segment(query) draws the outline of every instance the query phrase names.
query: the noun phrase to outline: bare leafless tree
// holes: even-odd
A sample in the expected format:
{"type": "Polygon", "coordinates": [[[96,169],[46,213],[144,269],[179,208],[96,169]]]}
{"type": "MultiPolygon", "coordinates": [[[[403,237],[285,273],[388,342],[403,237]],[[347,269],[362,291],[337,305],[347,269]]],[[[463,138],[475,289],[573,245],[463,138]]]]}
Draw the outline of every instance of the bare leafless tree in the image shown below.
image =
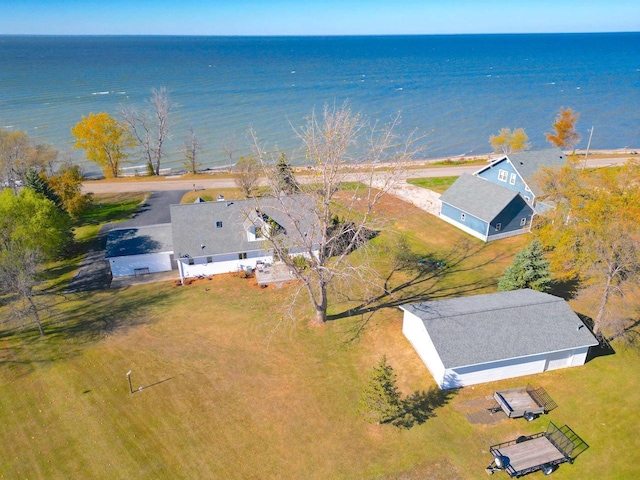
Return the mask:
{"type": "Polygon", "coordinates": [[[35,300],[34,289],[38,284],[38,275],[42,267],[43,257],[37,249],[14,244],[12,249],[0,251],[0,291],[10,292],[18,295],[18,301],[11,304],[11,318],[6,320],[16,319],[21,325],[35,322],[41,335],[45,334],[39,311],[39,307],[35,300]]]}
{"type": "Polygon", "coordinates": [[[14,131],[12,132],[0,130],[0,182],[12,188],[17,191],[21,182],[24,182],[27,172],[32,169],[38,172],[44,172],[51,169],[58,156],[58,151],[52,146],[48,144],[35,144],[28,134],[22,131],[14,131]]]}
{"type": "Polygon", "coordinates": [[[245,197],[249,198],[253,196],[258,185],[258,182],[262,174],[261,166],[254,155],[249,155],[245,156],[242,155],[234,167],[235,178],[234,179],[236,184],[242,191],[245,197]]]}
{"type": "Polygon", "coordinates": [[[229,171],[232,171],[234,164],[234,156],[238,149],[235,137],[232,136],[227,139],[221,143],[221,147],[225,154],[228,159],[229,165],[229,171]]]}
{"type": "Polygon", "coordinates": [[[173,106],[165,87],[157,90],[153,87],[149,110],[140,110],[133,106],[122,107],[121,112],[123,118],[142,153],[149,173],[155,175],[159,175],[162,159],[164,155],[164,143],[170,139],[170,131],[169,116],[173,106]]]}
{"type": "Polygon", "coordinates": [[[412,159],[416,153],[415,144],[416,138],[413,134],[404,139],[393,133],[400,121],[399,115],[386,125],[380,127],[353,113],[348,105],[326,107],[320,117],[313,113],[304,127],[295,132],[304,145],[313,173],[308,179],[297,178],[297,190],[309,200],[305,212],[288,199],[274,165],[277,160],[262,147],[254,134],[254,150],[282,212],[296,231],[286,234],[298,244],[282,243],[279,235],[268,235],[267,240],[276,255],[282,260],[301,282],[315,311],[315,322],[324,323],[327,317],[329,287],[333,284],[341,289],[358,288],[369,283],[373,269],[368,267],[365,253],[369,238],[383,227],[375,215],[376,206],[401,175],[403,162],[412,159]],[[356,265],[349,261],[348,255],[356,249],[363,251],[356,265]],[[290,251],[303,252],[306,260],[290,255],[290,251]],[[313,226],[301,220],[301,215],[312,219],[313,226]],[[383,162],[391,162],[384,168],[376,169],[383,162]]]}
{"type": "Polygon", "coordinates": [[[189,172],[194,174],[198,172],[197,171],[199,165],[198,158],[198,154],[201,149],[199,139],[193,128],[191,127],[187,136],[185,143],[185,166],[189,172]]]}

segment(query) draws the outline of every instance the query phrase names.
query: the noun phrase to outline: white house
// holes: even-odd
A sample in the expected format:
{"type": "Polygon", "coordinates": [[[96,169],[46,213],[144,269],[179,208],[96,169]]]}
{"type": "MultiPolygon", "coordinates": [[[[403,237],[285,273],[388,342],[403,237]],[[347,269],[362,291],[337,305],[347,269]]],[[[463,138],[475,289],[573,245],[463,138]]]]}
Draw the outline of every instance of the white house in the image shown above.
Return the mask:
{"type": "Polygon", "coordinates": [[[584,365],[589,347],[598,345],[598,341],[563,299],[541,292],[526,289],[498,293],[408,304],[399,307],[404,311],[403,332],[442,389],[454,388],[544,372],[548,370],[584,365]]]}
{"type": "Polygon", "coordinates": [[[170,223],[149,226],[115,229],[108,232],[105,253],[105,258],[109,263],[113,277],[117,277],[162,272],[172,270],[173,251],[171,229],[170,223]]]}
{"type": "Polygon", "coordinates": [[[174,253],[181,280],[185,278],[233,272],[248,268],[255,268],[258,262],[272,263],[274,259],[266,240],[267,236],[277,233],[284,242],[290,241],[292,246],[288,253],[293,255],[308,253],[296,250],[296,237],[303,235],[313,236],[313,220],[310,216],[310,198],[299,195],[294,195],[281,198],[262,198],[257,202],[253,200],[237,200],[171,205],[171,223],[174,253]],[[283,213],[283,204],[287,211],[287,215],[283,213]]]}

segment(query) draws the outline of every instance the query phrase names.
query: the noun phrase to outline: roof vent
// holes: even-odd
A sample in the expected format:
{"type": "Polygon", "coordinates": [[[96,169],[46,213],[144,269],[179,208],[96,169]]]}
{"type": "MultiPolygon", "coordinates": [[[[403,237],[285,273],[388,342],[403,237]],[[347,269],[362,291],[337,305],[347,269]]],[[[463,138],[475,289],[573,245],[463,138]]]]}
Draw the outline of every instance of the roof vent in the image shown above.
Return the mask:
{"type": "Polygon", "coordinates": [[[225,199],[223,195],[221,194],[219,194],[217,198],[217,201],[224,201],[225,199]]]}
{"type": "Polygon", "coordinates": [[[523,165],[523,162],[521,160],[520,165],[523,165]]]}
{"type": "Polygon", "coordinates": [[[578,324],[577,331],[579,331],[586,326],[584,324],[580,324],[579,326],[578,324]]]}
{"type": "Polygon", "coordinates": [[[232,203],[234,202],[227,202],[226,205],[228,207],[234,204],[232,203]]]}

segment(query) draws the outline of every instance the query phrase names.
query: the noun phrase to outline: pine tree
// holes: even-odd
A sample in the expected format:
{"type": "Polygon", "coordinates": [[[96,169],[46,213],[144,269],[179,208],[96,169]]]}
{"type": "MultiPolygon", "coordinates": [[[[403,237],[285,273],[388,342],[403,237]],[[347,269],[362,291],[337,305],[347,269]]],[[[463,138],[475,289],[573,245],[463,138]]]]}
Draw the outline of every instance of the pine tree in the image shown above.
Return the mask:
{"type": "Polygon", "coordinates": [[[538,239],[534,239],[529,245],[515,256],[512,264],[508,267],[498,283],[498,287],[500,291],[507,291],[528,288],[539,291],[544,292],[548,291],[551,285],[551,275],[549,270],[550,262],[545,258],[542,245],[538,239]]]}
{"type": "Polygon", "coordinates": [[[383,356],[377,366],[374,367],[370,375],[369,383],[363,392],[360,401],[360,412],[364,414],[367,420],[372,423],[388,423],[398,418],[401,410],[401,395],[398,389],[396,381],[396,375],[392,368],[387,362],[386,356],[383,356]]]}
{"type": "Polygon", "coordinates": [[[53,189],[45,177],[34,169],[30,167],[25,176],[25,187],[29,188],[42,195],[49,200],[61,211],[65,211],[62,200],[58,194],[53,189]]]}
{"type": "Polygon", "coordinates": [[[282,153],[280,157],[276,166],[277,172],[278,186],[279,190],[289,194],[296,193],[299,189],[291,167],[287,161],[285,153],[282,153]]]}

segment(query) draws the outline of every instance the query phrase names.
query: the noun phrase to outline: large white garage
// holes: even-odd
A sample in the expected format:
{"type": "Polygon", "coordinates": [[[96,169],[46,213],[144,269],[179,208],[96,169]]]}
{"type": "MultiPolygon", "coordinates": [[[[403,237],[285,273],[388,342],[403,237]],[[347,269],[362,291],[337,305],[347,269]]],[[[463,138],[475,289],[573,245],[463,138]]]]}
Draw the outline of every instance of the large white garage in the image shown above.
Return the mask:
{"type": "Polygon", "coordinates": [[[544,372],[548,370],[583,365],[590,347],[598,345],[598,341],[563,299],[546,293],[526,289],[521,290],[435,301],[407,304],[400,307],[404,312],[403,332],[442,389],[454,388],[544,372]]]}
{"type": "Polygon", "coordinates": [[[106,246],[105,257],[109,263],[113,277],[117,277],[170,271],[173,267],[173,252],[171,224],[160,224],[157,225],[118,229],[112,230],[108,233],[106,246]]]}

